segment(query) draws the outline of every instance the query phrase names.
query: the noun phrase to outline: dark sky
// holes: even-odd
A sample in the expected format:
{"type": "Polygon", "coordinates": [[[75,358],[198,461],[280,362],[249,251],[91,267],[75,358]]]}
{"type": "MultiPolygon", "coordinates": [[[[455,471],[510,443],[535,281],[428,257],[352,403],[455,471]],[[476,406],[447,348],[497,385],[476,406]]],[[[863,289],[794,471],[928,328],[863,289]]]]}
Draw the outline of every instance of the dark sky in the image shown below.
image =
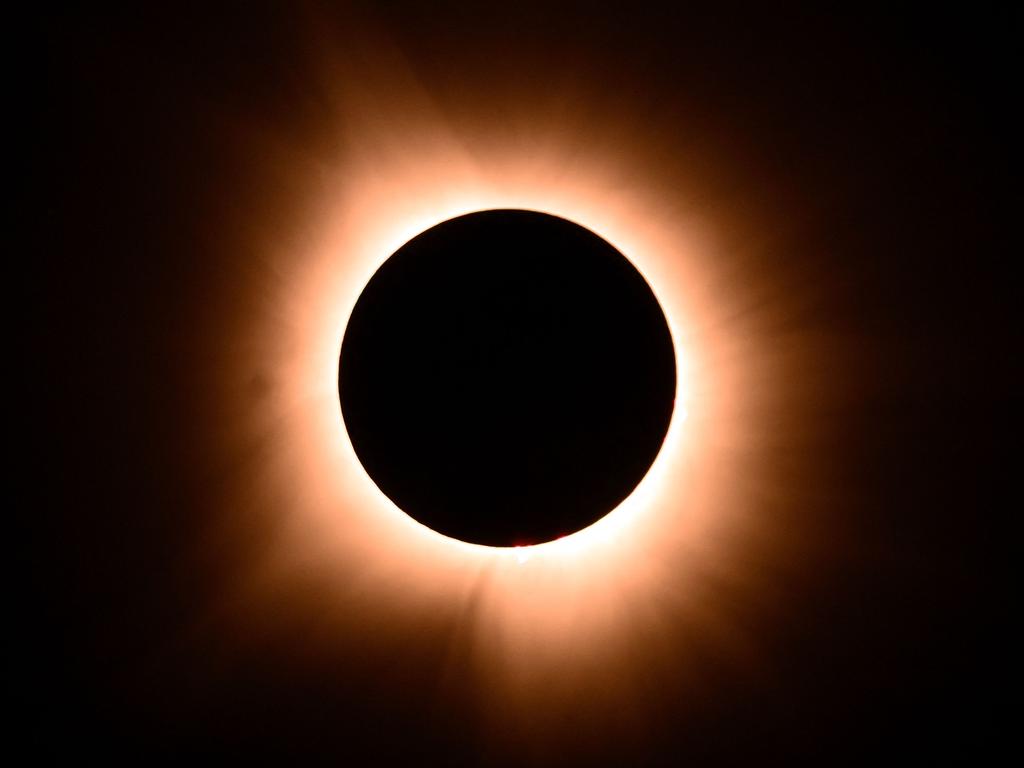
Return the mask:
{"type": "MultiPolygon", "coordinates": [[[[1001,369],[1017,352],[1002,336],[1010,286],[997,273],[1015,258],[1005,227],[1021,196],[1010,187],[1018,140],[1011,131],[1013,24],[1009,10],[862,14],[673,10],[518,3],[513,6],[431,3],[272,6],[246,4],[215,10],[57,11],[42,17],[41,45],[29,70],[44,73],[33,93],[33,171],[28,190],[34,268],[29,320],[30,455],[43,474],[23,509],[31,521],[27,646],[15,667],[30,672],[27,733],[36,752],[310,754],[361,764],[671,765],[765,760],[785,763],[958,755],[981,762],[1000,728],[1002,689],[1010,684],[997,629],[1010,610],[996,592],[1009,574],[997,546],[1011,502],[996,498],[995,440],[1011,385],[1001,369]],[[252,456],[228,455],[214,396],[232,364],[229,350],[246,346],[258,298],[239,221],[258,221],[272,232],[300,230],[321,189],[287,164],[347,175],[347,126],[363,119],[332,100],[332,93],[386,88],[379,61],[398,62],[437,116],[476,151],[489,131],[511,146],[530,145],[535,121],[564,126],[585,153],[607,122],[610,139],[645,151],[667,206],[684,198],[738,241],[774,216],[757,249],[722,264],[723,285],[764,326],[764,360],[783,330],[800,329],[829,341],[804,357],[805,378],[774,415],[770,398],[757,413],[796,464],[777,481],[801,486],[777,524],[806,545],[738,620],[755,663],[737,669],[714,657],[705,664],[699,696],[674,666],[660,667],[629,695],[593,704],[564,692],[544,727],[481,725],[488,694],[461,663],[444,611],[420,627],[387,604],[358,605],[358,619],[319,624],[317,579],[252,599],[272,631],[249,637],[211,608],[237,573],[276,547],[275,529],[264,516],[239,525],[252,456]],[[333,71],[323,65],[323,51],[339,50],[351,66],[333,71]],[[684,192],[667,182],[691,168],[697,181],[684,192]],[[322,637],[312,652],[299,639],[322,637]]],[[[249,379],[254,403],[275,381],[249,379]]],[[[230,419],[244,423],[249,401],[240,401],[230,419]]]]}

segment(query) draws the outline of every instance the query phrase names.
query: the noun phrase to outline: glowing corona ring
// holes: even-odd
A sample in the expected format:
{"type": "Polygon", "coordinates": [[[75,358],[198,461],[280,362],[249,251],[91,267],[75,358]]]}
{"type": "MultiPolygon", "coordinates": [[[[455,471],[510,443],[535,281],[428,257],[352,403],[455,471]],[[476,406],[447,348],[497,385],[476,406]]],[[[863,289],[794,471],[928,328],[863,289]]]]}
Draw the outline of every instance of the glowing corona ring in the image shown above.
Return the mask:
{"type": "Polygon", "coordinates": [[[639,223],[642,219],[619,201],[596,190],[564,188],[559,191],[542,182],[517,181],[511,170],[504,184],[491,186],[481,178],[436,189],[431,182],[432,174],[411,174],[408,180],[378,181],[376,190],[339,218],[337,230],[320,252],[319,265],[307,286],[310,307],[321,307],[330,335],[321,333],[315,345],[317,354],[306,359],[305,385],[321,399],[325,422],[330,424],[334,434],[321,447],[322,454],[334,456],[335,475],[341,467],[345,482],[344,508],[359,508],[378,517],[377,525],[421,554],[440,557],[444,551],[472,558],[506,558],[517,565],[525,556],[536,562],[553,557],[579,557],[591,549],[603,559],[609,547],[625,546],[630,530],[641,522],[654,523],[659,513],[657,501],[679,480],[684,459],[684,423],[691,413],[690,394],[691,351],[683,311],[686,301],[682,276],[686,248],[666,246],[663,233],[639,223]],[[592,526],[561,539],[532,546],[522,552],[465,543],[441,535],[415,522],[392,504],[368,478],[356,458],[344,427],[337,399],[338,355],[347,321],[365,283],[391,254],[415,235],[437,223],[475,211],[496,208],[514,208],[548,213],[576,222],[602,237],[630,259],[654,291],[669,324],[677,363],[677,378],[673,416],[661,452],[639,486],[622,504],[592,526]],[[385,213],[369,213],[375,198],[386,198],[385,213]],[[608,208],[598,206],[603,196],[608,208]],[[422,189],[414,182],[422,177],[422,189]],[[327,271],[333,261],[333,275],[327,271]]]}
{"type": "Polygon", "coordinates": [[[239,420],[239,444],[270,444],[257,485],[247,490],[275,524],[274,547],[250,578],[254,584],[282,584],[300,574],[316,574],[319,605],[338,604],[338,633],[348,633],[348,616],[388,611],[380,620],[384,636],[413,630],[424,615],[473,606],[471,650],[479,656],[480,681],[506,693],[506,703],[542,694],[542,677],[556,666],[568,685],[602,685],[592,665],[609,661],[631,634],[647,626],[647,607],[664,602],[665,610],[698,616],[706,599],[699,576],[723,560],[722,543],[740,511],[722,477],[741,471],[732,428],[741,370],[724,357],[711,362],[706,349],[738,354],[726,335],[728,306],[717,304],[709,285],[707,234],[667,199],[653,161],[641,152],[585,155],[567,134],[529,149],[502,146],[485,135],[457,142],[427,118],[425,122],[395,120],[351,126],[351,151],[330,170],[286,159],[288,174],[319,174],[314,201],[305,208],[300,229],[276,240],[258,232],[261,284],[252,294],[265,296],[265,308],[241,335],[241,366],[268,365],[275,387],[255,414],[239,420]],[[528,547],[489,547],[448,538],[414,521],[380,491],[361,466],[346,432],[338,396],[339,354],[348,320],[364,287],[381,265],[407,241],[440,222],[488,209],[517,209],[555,215],[592,231],[626,257],[650,286],[667,322],[676,361],[675,403],[661,450],[636,489],[610,513],[576,533],[528,547]],[[581,631],[598,641],[563,658],[581,631]],[[622,183],[650,168],[650,183],[622,183]],[[682,595],[673,587],[692,573],[691,588],[682,595]],[[407,147],[410,134],[421,140],[407,147]]]}
{"type": "MultiPolygon", "coordinates": [[[[587,541],[601,538],[608,540],[626,533],[628,527],[636,516],[644,513],[646,506],[633,500],[635,496],[648,497],[656,490],[649,488],[651,477],[658,477],[658,466],[662,461],[662,456],[675,437],[671,424],[677,420],[685,420],[687,413],[684,403],[680,410],[680,381],[677,375],[675,394],[676,405],[670,427],[662,448],[647,474],[636,489],[622,502],[604,517],[584,529],[563,537],[558,540],[527,546],[511,548],[517,563],[521,563],[537,554],[552,554],[558,551],[567,551],[585,546],[587,541]]],[[[421,524],[411,517],[403,513],[402,518],[414,524],[418,533],[425,533],[449,544],[472,547],[477,550],[490,554],[508,556],[509,547],[494,547],[466,543],[440,534],[421,524]]],[[[393,516],[397,508],[374,484],[374,489],[382,498],[380,503],[389,507],[389,514],[393,516]]],[[[348,451],[353,451],[350,439],[342,421],[341,430],[345,436],[345,444],[348,451]]],[[[682,351],[673,333],[673,344],[677,360],[682,359],[682,351]]],[[[373,271],[389,257],[391,253],[385,253],[373,271]]],[[[559,216],[557,212],[528,209],[559,216]]],[[[350,317],[353,305],[349,306],[347,313],[350,317]]],[[[475,211],[461,211],[460,215],[475,211]]],[[[340,335],[344,336],[344,326],[340,335]]]]}

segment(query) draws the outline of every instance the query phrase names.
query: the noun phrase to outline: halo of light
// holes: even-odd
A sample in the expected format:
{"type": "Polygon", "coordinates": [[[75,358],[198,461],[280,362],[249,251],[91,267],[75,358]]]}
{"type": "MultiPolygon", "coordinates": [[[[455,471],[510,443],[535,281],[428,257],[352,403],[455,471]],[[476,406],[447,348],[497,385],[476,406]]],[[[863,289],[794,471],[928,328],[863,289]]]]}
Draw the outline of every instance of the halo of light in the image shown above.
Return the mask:
{"type": "Polygon", "coordinates": [[[746,295],[727,297],[721,290],[719,228],[733,221],[712,221],[661,165],[659,156],[635,135],[620,141],[623,126],[610,117],[604,133],[581,135],[562,114],[557,122],[537,117],[526,136],[506,133],[491,119],[452,128],[396,63],[354,73],[338,60],[323,68],[347,88],[322,87],[339,99],[341,149],[312,153],[264,135],[251,135],[244,151],[260,153],[303,202],[298,222],[247,222],[242,238],[250,255],[241,289],[235,272],[231,289],[245,297],[228,329],[232,352],[218,362],[217,379],[229,383],[211,399],[211,414],[223,428],[216,456],[247,456],[246,484],[233,490],[223,538],[234,541],[257,520],[270,531],[261,547],[247,555],[216,613],[249,634],[268,630],[280,620],[265,607],[286,593],[292,610],[315,613],[317,631],[302,638],[306,653],[330,656],[351,636],[388,648],[427,628],[453,632],[451,654],[473,670],[467,677],[488,690],[485,712],[526,717],[539,701],[549,713],[560,699],[613,708],[608,690],[622,695],[660,665],[690,669],[689,648],[705,644],[742,661],[745,639],[728,618],[757,574],[744,550],[757,538],[761,553],[782,554],[786,543],[751,516],[749,501],[767,464],[756,461],[765,427],[756,399],[770,398],[804,358],[798,344],[790,358],[766,360],[746,295]],[[674,413],[661,450],[642,482],[622,504],[595,524],[563,539],[523,548],[494,548],[452,540],[414,521],[380,493],[359,462],[345,432],[337,391],[339,352],[347,320],[365,284],[384,260],[412,237],[439,222],[474,211],[495,208],[527,209],[561,216],[593,231],[630,259],[651,287],[668,321],[676,353],[677,385],[674,413]],[[256,402],[246,396],[254,377],[270,382],[256,402]]]}

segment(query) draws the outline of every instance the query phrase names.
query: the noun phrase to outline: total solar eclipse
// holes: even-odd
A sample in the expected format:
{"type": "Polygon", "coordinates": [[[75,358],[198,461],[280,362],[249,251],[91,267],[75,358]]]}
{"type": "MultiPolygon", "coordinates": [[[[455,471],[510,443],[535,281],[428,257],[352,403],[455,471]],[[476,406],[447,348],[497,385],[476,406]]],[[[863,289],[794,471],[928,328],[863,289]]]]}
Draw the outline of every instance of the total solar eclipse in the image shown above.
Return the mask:
{"type": "Polygon", "coordinates": [[[408,241],[377,270],[357,300],[343,338],[339,368],[339,392],[344,423],[358,459],[378,488],[408,515],[437,532],[462,541],[494,546],[518,546],[548,541],[587,527],[611,511],[636,488],[659,452],[672,416],[676,371],[673,344],[665,316],[650,286],[625,256],[595,233],[563,218],[525,210],[487,210],[444,221],[408,241]]]}

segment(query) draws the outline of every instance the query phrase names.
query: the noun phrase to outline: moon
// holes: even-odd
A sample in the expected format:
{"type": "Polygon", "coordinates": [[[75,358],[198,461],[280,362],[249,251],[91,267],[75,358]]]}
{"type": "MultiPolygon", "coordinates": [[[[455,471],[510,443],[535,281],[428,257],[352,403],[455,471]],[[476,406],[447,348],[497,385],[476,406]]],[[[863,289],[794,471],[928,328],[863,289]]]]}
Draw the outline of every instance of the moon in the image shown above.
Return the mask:
{"type": "Polygon", "coordinates": [[[377,270],[360,295],[346,327],[339,361],[339,393],[344,422],[360,463],[380,490],[409,516],[437,532],[465,542],[501,547],[537,544],[582,530],[614,509],[638,486],[660,450],[673,413],[676,372],[673,343],[666,318],[651,288],[630,261],[602,237],[567,219],[533,210],[482,210],[439,223],[406,242],[377,270]]]}

